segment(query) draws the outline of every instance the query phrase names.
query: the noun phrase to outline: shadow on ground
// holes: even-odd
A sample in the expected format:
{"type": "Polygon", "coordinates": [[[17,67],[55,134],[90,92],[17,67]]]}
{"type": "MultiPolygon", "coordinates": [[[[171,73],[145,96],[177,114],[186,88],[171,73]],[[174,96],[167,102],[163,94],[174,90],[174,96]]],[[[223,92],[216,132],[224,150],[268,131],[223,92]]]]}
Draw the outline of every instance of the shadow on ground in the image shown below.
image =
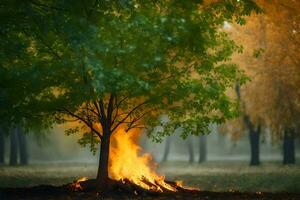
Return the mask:
{"type": "Polygon", "coordinates": [[[67,190],[63,187],[53,186],[45,186],[39,186],[27,188],[4,188],[0,189],[0,199],[3,200],[41,200],[39,199],[48,200],[97,200],[101,199],[106,200],[127,200],[131,199],[136,200],[140,199],[147,200],[151,200],[156,199],[160,200],[175,199],[187,199],[191,200],[195,199],[229,199],[233,200],[242,199],[263,199],[274,200],[278,199],[292,200],[296,200],[300,199],[300,193],[251,193],[229,192],[211,192],[205,191],[193,192],[160,194],[144,195],[133,195],[118,193],[102,195],[96,192],[72,192],[67,190]]]}

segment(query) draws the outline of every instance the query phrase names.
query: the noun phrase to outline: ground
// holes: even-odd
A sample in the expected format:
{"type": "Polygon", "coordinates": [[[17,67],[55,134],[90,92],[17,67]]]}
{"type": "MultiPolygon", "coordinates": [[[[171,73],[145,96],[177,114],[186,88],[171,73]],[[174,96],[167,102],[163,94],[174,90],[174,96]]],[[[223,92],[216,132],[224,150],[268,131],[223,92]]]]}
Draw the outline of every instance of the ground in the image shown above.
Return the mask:
{"type": "MultiPolygon", "coordinates": [[[[284,166],[279,162],[272,162],[264,163],[259,167],[249,167],[247,162],[215,162],[200,164],[190,164],[183,162],[168,162],[160,165],[159,172],[164,173],[169,180],[183,180],[184,184],[189,186],[198,188],[202,191],[211,191],[194,194],[186,194],[175,197],[178,199],[197,199],[200,197],[206,198],[213,197],[213,199],[222,199],[226,198],[231,199],[256,199],[260,197],[263,199],[300,199],[300,165],[290,166],[284,166]]],[[[93,178],[96,174],[96,166],[92,164],[77,163],[59,164],[48,164],[47,163],[30,165],[25,167],[20,166],[16,167],[10,167],[4,166],[0,167],[0,188],[5,191],[3,188],[28,187],[43,185],[48,185],[59,186],[70,182],[81,177],[86,177],[93,178]]],[[[84,194],[77,194],[74,196],[66,196],[62,195],[61,199],[84,199],[84,194]]],[[[33,192],[42,193],[42,195],[48,195],[44,191],[45,188],[33,188],[33,192]]],[[[166,196],[164,197],[149,197],[149,199],[167,199],[171,197],[166,196]]],[[[87,196],[87,200],[95,196],[87,196]]],[[[19,189],[20,190],[23,194],[25,190],[19,189]]],[[[52,188],[55,192],[57,188],[52,188]]],[[[147,199],[145,196],[141,199],[147,199]]],[[[131,199],[132,197],[124,198],[131,199]]],[[[55,199],[59,199],[57,196],[55,199]]]]}

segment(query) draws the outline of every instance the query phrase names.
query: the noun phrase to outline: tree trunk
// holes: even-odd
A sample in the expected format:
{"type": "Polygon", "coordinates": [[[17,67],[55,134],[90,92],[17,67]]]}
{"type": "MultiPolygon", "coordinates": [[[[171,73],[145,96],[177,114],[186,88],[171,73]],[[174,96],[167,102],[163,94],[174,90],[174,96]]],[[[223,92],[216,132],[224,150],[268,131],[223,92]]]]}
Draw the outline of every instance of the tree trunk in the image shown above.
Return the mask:
{"type": "Polygon", "coordinates": [[[110,133],[106,134],[104,133],[101,141],[100,148],[100,154],[98,170],[97,179],[98,184],[99,182],[99,187],[103,187],[102,188],[107,186],[109,178],[108,170],[109,158],[110,139],[110,133]]]}
{"type": "Polygon", "coordinates": [[[192,140],[189,138],[191,137],[187,138],[187,143],[189,155],[189,163],[193,163],[194,161],[194,153],[192,140]]]}
{"type": "Polygon", "coordinates": [[[26,136],[22,130],[20,126],[18,126],[18,136],[19,146],[20,160],[20,164],[23,165],[27,165],[28,163],[28,156],[27,143],[26,136]]]}
{"type": "Polygon", "coordinates": [[[17,133],[18,135],[18,130],[16,126],[12,131],[10,135],[10,162],[9,162],[11,166],[17,165],[18,157],[18,138],[17,133]]]}
{"type": "Polygon", "coordinates": [[[4,164],[5,160],[4,161],[5,153],[5,146],[4,135],[1,129],[0,130],[0,165],[4,164]]]}
{"type": "Polygon", "coordinates": [[[244,115],[244,121],[249,131],[250,149],[251,154],[250,163],[251,166],[256,166],[260,164],[260,160],[259,156],[260,152],[259,146],[260,138],[261,126],[259,123],[256,129],[255,126],[248,115],[244,115]]]}
{"type": "Polygon", "coordinates": [[[207,159],[207,139],[206,141],[207,137],[206,139],[207,136],[206,135],[202,135],[200,136],[199,149],[199,158],[198,162],[201,163],[205,162],[207,159]]]}
{"type": "Polygon", "coordinates": [[[251,151],[251,156],[250,165],[252,166],[256,166],[260,164],[260,160],[259,155],[260,151],[259,150],[260,132],[260,128],[256,129],[258,130],[250,129],[249,132],[250,145],[251,151]]]}
{"type": "Polygon", "coordinates": [[[294,133],[295,132],[286,130],[284,133],[283,150],[283,164],[295,164],[295,144],[294,133]]]}
{"type": "Polygon", "coordinates": [[[164,152],[162,160],[162,162],[166,162],[168,158],[170,150],[171,140],[171,136],[168,136],[166,139],[165,145],[164,152]]]}

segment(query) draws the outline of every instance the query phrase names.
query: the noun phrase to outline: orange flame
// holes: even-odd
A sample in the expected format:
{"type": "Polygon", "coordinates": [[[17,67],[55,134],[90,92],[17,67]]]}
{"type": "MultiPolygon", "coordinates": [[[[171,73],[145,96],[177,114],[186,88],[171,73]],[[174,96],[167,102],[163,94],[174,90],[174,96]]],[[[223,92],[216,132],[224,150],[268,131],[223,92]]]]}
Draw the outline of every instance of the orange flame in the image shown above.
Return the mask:
{"type": "Polygon", "coordinates": [[[73,182],[70,186],[73,191],[80,191],[84,188],[82,188],[80,182],[82,182],[88,180],[86,177],[83,177],[73,182]]]}
{"type": "Polygon", "coordinates": [[[176,186],[181,184],[176,182],[176,185],[174,186],[165,182],[165,177],[157,174],[155,171],[156,167],[154,163],[150,154],[140,152],[142,151],[141,147],[137,143],[141,132],[136,129],[125,132],[125,128],[120,128],[115,132],[113,133],[111,141],[110,156],[110,161],[109,171],[111,178],[125,182],[126,179],[141,187],[145,189],[159,192],[168,191],[177,191],[176,186]]]}

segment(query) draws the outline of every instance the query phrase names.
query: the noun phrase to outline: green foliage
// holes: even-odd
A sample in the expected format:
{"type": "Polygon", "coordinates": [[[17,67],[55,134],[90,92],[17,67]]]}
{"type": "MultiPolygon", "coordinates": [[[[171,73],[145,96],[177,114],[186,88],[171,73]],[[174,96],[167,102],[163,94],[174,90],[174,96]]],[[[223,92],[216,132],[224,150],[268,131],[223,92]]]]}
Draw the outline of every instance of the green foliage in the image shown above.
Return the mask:
{"type": "MultiPolygon", "coordinates": [[[[119,111],[128,112],[133,111],[129,119],[143,118],[143,122],[149,129],[158,124],[157,118],[158,114],[167,114],[170,119],[164,133],[150,134],[153,138],[158,140],[179,126],[184,130],[182,135],[207,133],[209,123],[220,123],[236,115],[237,103],[226,94],[228,88],[233,87],[237,80],[243,82],[246,78],[236,65],[230,63],[230,56],[236,51],[241,51],[241,47],[236,45],[221,28],[225,21],[245,24],[244,16],[249,15],[253,10],[260,11],[252,0],[226,0],[206,5],[199,1],[144,1],[139,0],[117,1],[53,1],[11,1],[5,0],[0,7],[1,19],[1,37],[0,46],[3,51],[0,56],[1,80],[0,78],[1,104],[0,117],[10,124],[19,122],[25,118],[27,127],[49,128],[53,123],[65,123],[70,117],[65,115],[80,112],[82,117],[92,123],[100,121],[98,116],[90,118],[89,111],[83,111],[83,105],[90,105],[101,100],[107,105],[111,94],[118,99],[127,98],[119,107],[119,111]],[[135,109],[142,101],[145,105],[135,109]]],[[[90,143],[93,150],[96,135],[91,131],[87,131],[79,142],[83,145],[90,143]]],[[[67,134],[77,133],[79,129],[70,129],[67,134]]],[[[121,120],[119,115],[116,120],[121,120]]]]}
{"type": "Polygon", "coordinates": [[[258,48],[260,49],[254,49],[253,52],[253,57],[258,58],[266,51],[262,48],[258,48]]]}

